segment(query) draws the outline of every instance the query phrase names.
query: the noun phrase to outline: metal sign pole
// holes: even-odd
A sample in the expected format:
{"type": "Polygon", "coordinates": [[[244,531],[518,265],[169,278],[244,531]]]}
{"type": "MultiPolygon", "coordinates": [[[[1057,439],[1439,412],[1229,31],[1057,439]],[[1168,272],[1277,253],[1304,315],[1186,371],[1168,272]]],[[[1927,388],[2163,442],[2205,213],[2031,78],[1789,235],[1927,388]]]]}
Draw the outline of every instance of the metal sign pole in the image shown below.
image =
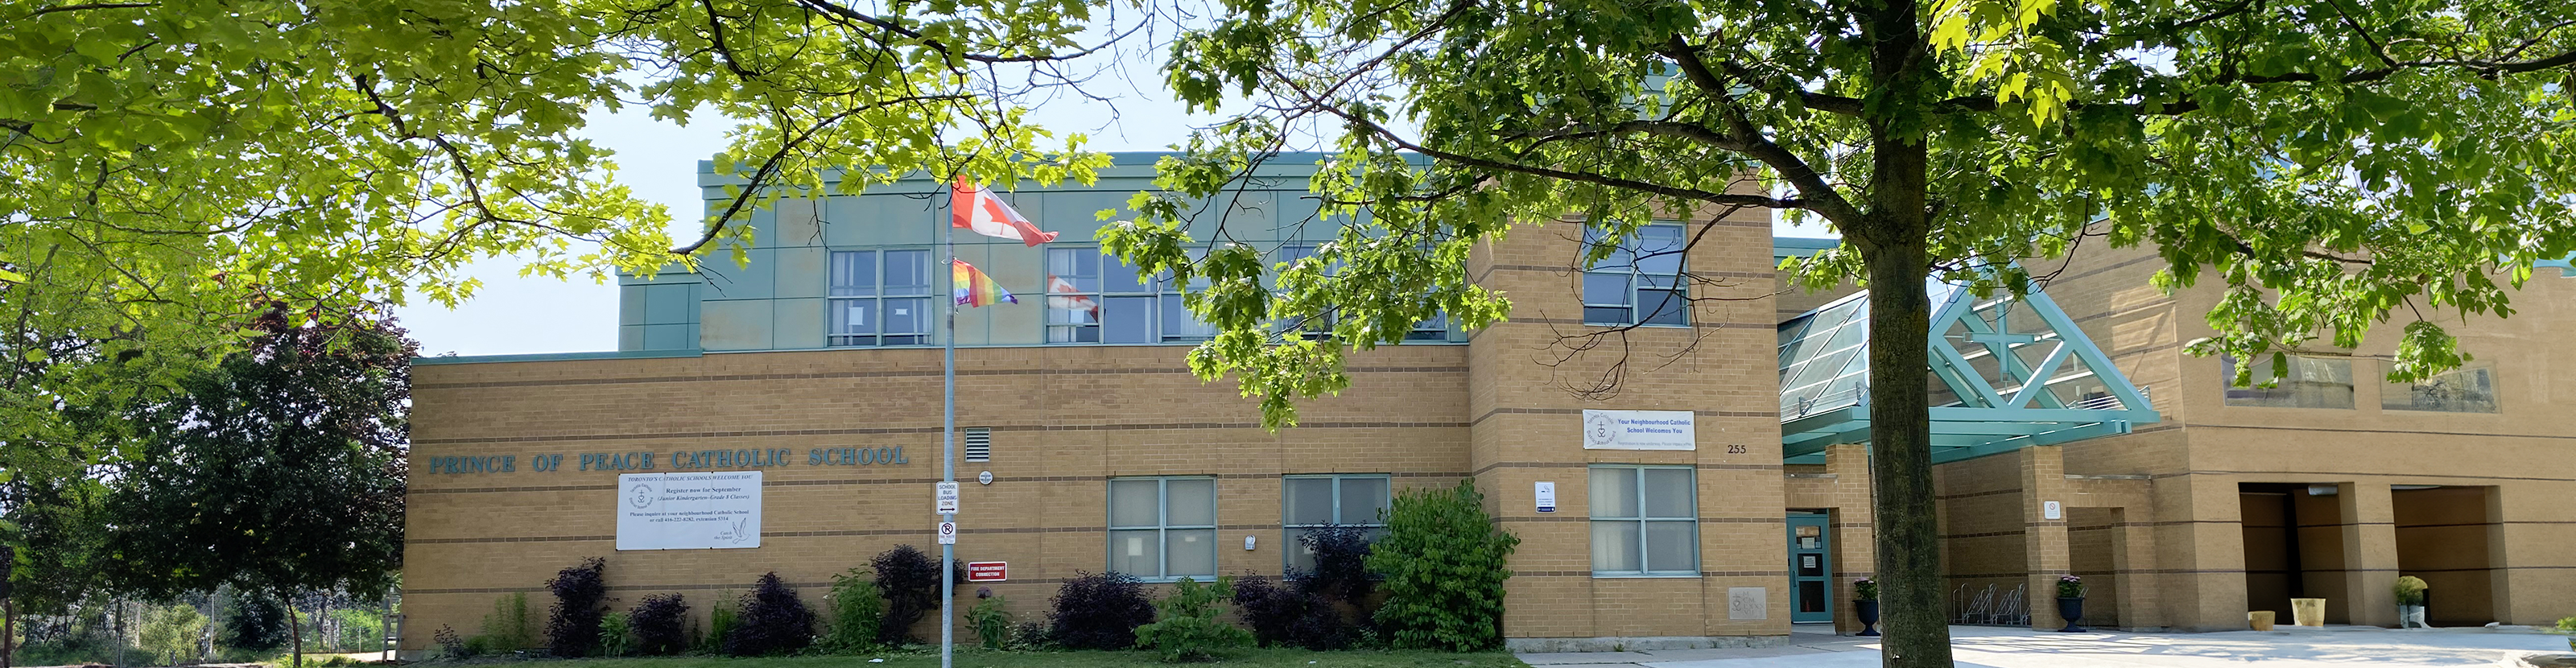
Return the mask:
{"type": "MultiPolygon", "coordinates": [[[[955,277],[954,224],[942,226],[943,241],[948,261],[943,268],[949,277],[950,295],[946,316],[943,358],[945,399],[943,429],[943,487],[953,487],[955,482],[956,376],[955,317],[957,308],[954,301],[955,277]]],[[[951,574],[955,566],[955,542],[951,540],[941,544],[940,594],[941,635],[940,668],[953,668],[954,611],[948,608],[954,601],[954,583],[951,574]]],[[[941,522],[955,522],[955,513],[940,514],[941,522]]],[[[951,216],[955,215],[955,191],[952,185],[951,216]]]]}

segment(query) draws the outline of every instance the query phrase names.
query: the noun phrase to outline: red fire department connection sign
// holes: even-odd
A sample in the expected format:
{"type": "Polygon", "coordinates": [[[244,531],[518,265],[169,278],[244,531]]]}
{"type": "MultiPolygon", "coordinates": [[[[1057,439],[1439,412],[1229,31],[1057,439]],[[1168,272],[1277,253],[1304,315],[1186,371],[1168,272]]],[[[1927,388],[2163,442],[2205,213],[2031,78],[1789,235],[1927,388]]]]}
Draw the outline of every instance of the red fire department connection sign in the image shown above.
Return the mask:
{"type": "Polygon", "coordinates": [[[970,562],[966,564],[968,582],[998,582],[1006,580],[1006,562],[994,561],[996,562],[970,562]]]}

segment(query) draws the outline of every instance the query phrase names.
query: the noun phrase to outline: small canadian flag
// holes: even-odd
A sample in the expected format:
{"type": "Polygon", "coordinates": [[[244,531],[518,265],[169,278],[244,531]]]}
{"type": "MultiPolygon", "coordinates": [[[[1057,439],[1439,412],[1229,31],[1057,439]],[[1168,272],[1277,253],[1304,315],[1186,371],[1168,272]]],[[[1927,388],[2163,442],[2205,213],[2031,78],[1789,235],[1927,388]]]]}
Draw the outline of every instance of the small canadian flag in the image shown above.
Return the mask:
{"type": "Polygon", "coordinates": [[[1058,233],[1040,230],[990,191],[973,186],[964,176],[959,175],[952,184],[952,226],[990,237],[1020,241],[1031,247],[1054,240],[1058,233]]]}

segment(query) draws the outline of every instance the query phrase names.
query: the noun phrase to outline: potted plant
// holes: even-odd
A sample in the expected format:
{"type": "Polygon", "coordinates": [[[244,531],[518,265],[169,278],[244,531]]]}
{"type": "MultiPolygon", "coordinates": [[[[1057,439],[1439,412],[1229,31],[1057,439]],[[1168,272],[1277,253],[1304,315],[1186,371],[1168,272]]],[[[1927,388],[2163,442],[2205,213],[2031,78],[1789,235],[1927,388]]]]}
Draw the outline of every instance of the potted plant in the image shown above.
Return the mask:
{"type": "Polygon", "coordinates": [[[2393,588],[2399,613],[2400,628],[2429,628],[2429,624],[2425,623],[2427,583],[2421,579],[2414,576],[2402,576],[2396,579],[2393,588]]]}
{"type": "Polygon", "coordinates": [[[1857,635],[1864,637],[1877,637],[1882,635],[1873,628],[1880,618],[1878,595],[1878,587],[1873,579],[1865,577],[1854,580],[1854,608],[1857,619],[1865,626],[1857,635]]]}
{"type": "Polygon", "coordinates": [[[2083,632],[2087,630],[2077,624],[2083,615],[2085,588],[2081,577],[2069,574],[2061,577],[2058,583],[2058,611],[2067,624],[2060,632],[2083,632]]]}

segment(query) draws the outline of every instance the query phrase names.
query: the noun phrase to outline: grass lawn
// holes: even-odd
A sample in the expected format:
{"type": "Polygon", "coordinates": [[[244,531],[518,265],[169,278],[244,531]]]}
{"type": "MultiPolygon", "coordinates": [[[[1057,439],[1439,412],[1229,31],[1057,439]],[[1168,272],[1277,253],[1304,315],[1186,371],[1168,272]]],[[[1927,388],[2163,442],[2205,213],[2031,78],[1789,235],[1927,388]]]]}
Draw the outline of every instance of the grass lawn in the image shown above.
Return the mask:
{"type": "MultiPolygon", "coordinates": [[[[1242,650],[1221,661],[1178,665],[1197,666],[1309,668],[1527,668],[1524,664],[1505,652],[1467,654],[1413,651],[1354,651],[1322,652],[1288,649],[1242,650]]],[[[900,651],[856,656],[807,656],[750,659],[698,657],[590,659],[546,663],[530,667],[599,668],[935,668],[940,664],[936,650],[927,652],[900,651]]],[[[1073,651],[1069,652],[994,652],[961,648],[955,654],[955,668],[1088,668],[1173,665],[1160,663],[1155,655],[1144,652],[1073,651]]]]}

